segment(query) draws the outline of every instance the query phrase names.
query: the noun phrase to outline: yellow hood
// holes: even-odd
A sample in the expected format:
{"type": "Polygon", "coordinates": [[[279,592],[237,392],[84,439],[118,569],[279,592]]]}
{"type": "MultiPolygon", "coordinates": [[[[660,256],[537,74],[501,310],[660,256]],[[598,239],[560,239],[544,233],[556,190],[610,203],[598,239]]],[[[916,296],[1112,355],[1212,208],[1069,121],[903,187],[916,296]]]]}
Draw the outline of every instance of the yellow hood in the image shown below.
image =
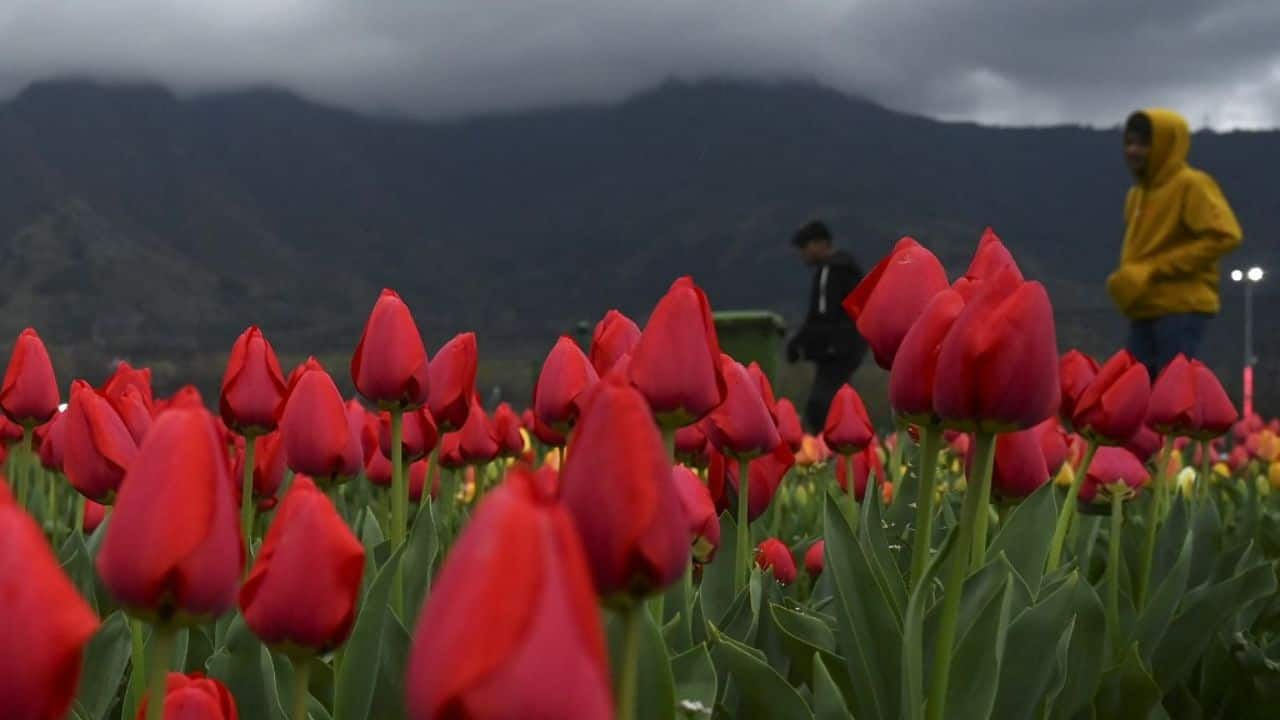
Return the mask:
{"type": "Polygon", "coordinates": [[[1152,128],[1152,140],[1142,184],[1148,187],[1157,187],[1164,184],[1186,166],[1190,145],[1190,131],[1186,120],[1179,114],[1172,110],[1157,108],[1152,108],[1141,111],[1150,119],[1152,128]]]}

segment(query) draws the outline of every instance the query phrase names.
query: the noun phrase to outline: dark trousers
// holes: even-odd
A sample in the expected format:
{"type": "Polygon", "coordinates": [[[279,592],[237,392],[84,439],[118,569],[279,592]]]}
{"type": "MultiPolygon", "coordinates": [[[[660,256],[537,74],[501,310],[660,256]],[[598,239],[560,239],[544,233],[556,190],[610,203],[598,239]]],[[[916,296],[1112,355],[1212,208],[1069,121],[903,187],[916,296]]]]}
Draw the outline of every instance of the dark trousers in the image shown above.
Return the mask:
{"type": "Polygon", "coordinates": [[[831,402],[841,387],[846,384],[857,367],[861,358],[854,360],[843,359],[825,360],[815,364],[815,375],[809,396],[804,409],[804,421],[806,431],[812,434],[819,434],[824,426],[831,402]]]}
{"type": "Polygon", "coordinates": [[[1197,357],[1206,327],[1213,315],[1201,313],[1183,313],[1148,319],[1132,321],[1128,341],[1128,349],[1138,361],[1146,365],[1153,381],[1161,370],[1180,352],[1190,358],[1197,357]]]}

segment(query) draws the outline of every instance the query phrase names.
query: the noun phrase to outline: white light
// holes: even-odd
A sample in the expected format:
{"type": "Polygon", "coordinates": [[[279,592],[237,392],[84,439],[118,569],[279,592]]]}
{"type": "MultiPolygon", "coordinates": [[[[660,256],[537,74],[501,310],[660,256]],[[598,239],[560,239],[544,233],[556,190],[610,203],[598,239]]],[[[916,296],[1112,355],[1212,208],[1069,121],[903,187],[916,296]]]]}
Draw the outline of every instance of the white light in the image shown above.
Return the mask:
{"type": "Polygon", "coordinates": [[[1235,282],[1239,282],[1243,280],[1244,274],[1242,270],[1238,269],[1233,269],[1230,274],[1231,279],[1235,282]]]}
{"type": "Polygon", "coordinates": [[[68,409],[68,404],[66,403],[60,403],[58,406],[58,411],[60,412],[64,412],[68,409]]]}
{"type": "Polygon", "coordinates": [[[1247,270],[1247,277],[1252,282],[1259,282],[1264,277],[1264,272],[1262,268],[1255,266],[1247,270]]]}

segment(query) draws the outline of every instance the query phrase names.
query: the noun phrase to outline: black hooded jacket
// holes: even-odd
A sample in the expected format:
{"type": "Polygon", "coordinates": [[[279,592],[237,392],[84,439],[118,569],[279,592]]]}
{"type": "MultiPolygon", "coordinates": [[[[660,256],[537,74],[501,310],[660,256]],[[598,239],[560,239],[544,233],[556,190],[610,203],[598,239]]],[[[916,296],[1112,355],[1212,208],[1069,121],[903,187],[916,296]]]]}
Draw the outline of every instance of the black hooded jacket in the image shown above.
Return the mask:
{"type": "Polygon", "coordinates": [[[842,250],[836,250],[815,270],[810,291],[808,312],[801,328],[791,342],[791,352],[813,362],[842,362],[856,367],[866,352],[866,343],[841,305],[846,296],[851,293],[863,277],[863,272],[852,256],[842,250]]]}

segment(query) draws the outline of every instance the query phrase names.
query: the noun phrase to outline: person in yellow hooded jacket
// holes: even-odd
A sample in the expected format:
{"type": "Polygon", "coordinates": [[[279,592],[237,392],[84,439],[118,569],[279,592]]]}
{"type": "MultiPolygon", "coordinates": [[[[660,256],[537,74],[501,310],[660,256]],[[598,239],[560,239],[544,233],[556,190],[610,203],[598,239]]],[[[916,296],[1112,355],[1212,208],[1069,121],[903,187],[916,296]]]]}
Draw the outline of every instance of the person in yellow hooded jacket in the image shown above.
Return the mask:
{"type": "Polygon", "coordinates": [[[1128,349],[1151,372],[1152,378],[1179,353],[1196,357],[1208,321],[1220,310],[1218,260],[1241,244],[1241,228],[1218,184],[1206,173],[1187,165],[1191,134],[1184,118],[1170,110],[1150,109],[1133,113],[1126,122],[1124,137],[1125,160],[1136,181],[1127,194],[1124,208],[1126,228],[1119,267],[1107,279],[1107,289],[1116,304],[1131,322],[1128,349]]]}

